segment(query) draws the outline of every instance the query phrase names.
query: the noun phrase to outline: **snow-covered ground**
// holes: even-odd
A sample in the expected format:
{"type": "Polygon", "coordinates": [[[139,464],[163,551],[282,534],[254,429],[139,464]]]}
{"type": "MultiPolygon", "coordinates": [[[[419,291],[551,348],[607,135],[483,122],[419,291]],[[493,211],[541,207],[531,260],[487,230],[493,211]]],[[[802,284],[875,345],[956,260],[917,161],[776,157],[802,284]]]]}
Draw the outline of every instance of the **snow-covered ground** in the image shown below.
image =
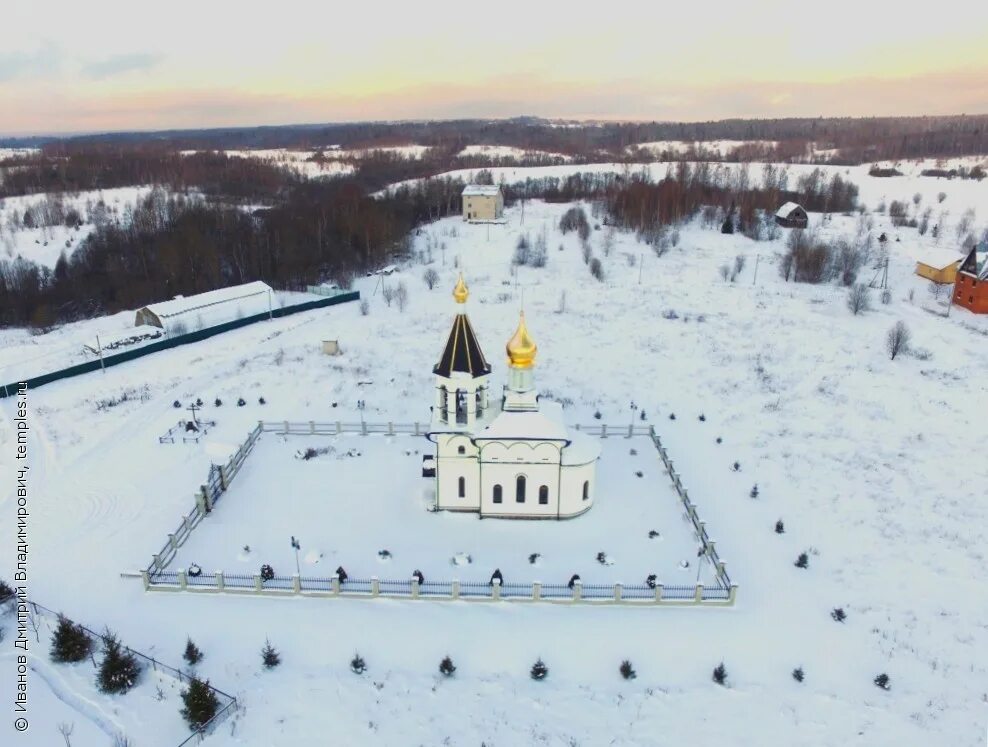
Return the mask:
{"type": "MultiPolygon", "coordinates": [[[[417,252],[446,243],[432,252],[441,283],[430,292],[416,263],[390,277],[357,281],[371,308],[365,317],[353,303],[276,319],[29,393],[31,595],[94,626],[109,624],[134,648],[179,654],[189,633],[206,653],[202,673],[245,704],[235,730],[223,727],[207,744],[258,747],[331,741],[343,745],[472,744],[982,745],[988,720],[988,590],[983,580],[988,531],[984,458],[988,321],[956,308],[942,317],[913,271],[915,253],[933,239],[874,215],[871,233],[889,232],[891,303],[852,317],[843,288],[783,283],[775,265],[783,246],[685,225],[677,245],[660,258],[629,234],[618,234],[610,256],[603,256],[604,228],[590,238],[606,274],[602,283],[589,276],[576,236],[556,230],[568,206],[534,202],[507,210],[505,226],[473,226],[451,217],[424,228],[414,241],[417,252]],[[156,438],[181,416],[171,403],[222,398],[214,442],[237,444],[258,419],[357,421],[359,400],[369,421],[422,421],[432,400],[432,370],[453,316],[454,260],[464,269],[471,291],[469,314],[498,382],[506,375],[500,348],[513,332],[522,301],[539,353],[535,379],[541,392],[564,402],[567,421],[628,422],[634,400],[656,427],[741,589],[733,609],[440,604],[144,593],[139,582],[118,573],[142,567],[190,506],[212,458],[205,444],[160,445],[156,438]],[[510,258],[519,235],[544,232],[549,249],[547,267],[511,270],[510,258]],[[915,353],[889,361],[884,335],[900,319],[911,328],[915,353]],[[377,283],[406,283],[410,298],[406,310],[386,306],[377,283]],[[274,672],[263,671],[258,651],[268,636],[284,660],[274,672]],[[722,281],[717,269],[740,254],[748,259],[736,283],[722,281]],[[95,403],[146,387],[147,396],[100,409],[95,403]],[[527,671],[540,655],[551,668],[546,682],[532,682],[527,671]],[[355,676],[346,665],[356,650],[368,660],[368,674],[355,676]],[[447,653],[459,669],[446,681],[435,670],[447,653]],[[321,340],[340,339],[342,357],[322,356],[321,340]],[[711,682],[711,669],[723,660],[729,687],[711,682]],[[622,681],[617,668],[627,657],[639,679],[622,681]],[[881,671],[892,677],[889,692],[871,683],[881,671]],[[847,611],[845,623],[830,619],[835,606],[847,611]],[[801,552],[808,553],[808,569],[793,567],[801,552]],[[806,671],[803,684],[789,675],[797,665],[806,671]]],[[[922,190],[922,208],[942,189],[952,217],[974,206],[983,225],[987,185],[907,177],[869,180],[849,168],[869,207],[922,190]]],[[[333,536],[286,511],[294,480],[313,464],[293,461],[254,511],[330,556],[333,536]]],[[[6,399],[0,424],[0,525],[13,536],[13,400],[6,399]]],[[[858,218],[810,216],[822,235],[852,234],[858,218]]],[[[104,320],[93,320],[51,334],[88,338],[104,320]]],[[[417,460],[376,459],[381,472],[419,468],[417,460]]],[[[401,529],[402,513],[380,509],[378,520],[401,529]]],[[[140,744],[168,744],[141,730],[131,736],[140,744]]],[[[594,521],[599,507],[556,531],[594,521]]],[[[34,677],[31,688],[44,708],[44,682],[34,677]]],[[[5,333],[5,350],[28,340],[5,333]]],[[[418,541],[411,525],[404,545],[418,541]]]]}
{"type": "Polygon", "coordinates": [[[112,189],[52,194],[37,194],[0,198],[0,256],[8,260],[19,256],[53,269],[62,251],[69,257],[94,229],[94,220],[127,221],[127,211],[151,191],[150,185],[112,189]],[[69,227],[64,224],[27,228],[23,222],[25,212],[39,213],[49,199],[59,201],[66,211],[74,209],[85,223],[80,227],[69,227]]]}
{"type": "Polygon", "coordinates": [[[22,158],[33,155],[39,152],[40,149],[36,148],[0,148],[0,161],[11,159],[22,158]]]}
{"type": "Polygon", "coordinates": [[[777,141],[755,140],[722,140],[700,141],[667,140],[638,143],[625,148],[630,152],[637,149],[645,150],[655,155],[660,155],[665,153],[678,154],[692,153],[697,154],[709,154],[709,156],[724,157],[729,155],[741,147],[748,146],[769,149],[777,146],[777,141]]]}
{"type": "Polygon", "coordinates": [[[506,158],[520,159],[526,156],[541,156],[569,161],[571,157],[558,153],[535,150],[526,150],[512,146],[500,145],[474,144],[465,146],[457,155],[460,157],[477,156],[487,157],[495,159],[506,158]]]}

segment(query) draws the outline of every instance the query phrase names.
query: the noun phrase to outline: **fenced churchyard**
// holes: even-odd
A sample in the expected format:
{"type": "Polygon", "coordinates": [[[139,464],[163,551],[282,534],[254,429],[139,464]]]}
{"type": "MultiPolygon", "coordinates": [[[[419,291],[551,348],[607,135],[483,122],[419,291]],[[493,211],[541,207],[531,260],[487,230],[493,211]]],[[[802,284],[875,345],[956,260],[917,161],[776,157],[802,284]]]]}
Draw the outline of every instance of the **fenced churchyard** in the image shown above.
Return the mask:
{"type": "Polygon", "coordinates": [[[423,436],[425,425],[264,422],[258,425],[227,465],[213,470],[194,507],[143,574],[147,589],[311,595],[521,601],[733,604],[736,591],[715,546],[655,432],[649,427],[588,426],[583,431],[603,437],[595,504],[585,515],[566,521],[482,520],[474,513],[434,512],[434,480],[421,477],[422,456],[433,449],[423,436]],[[496,570],[502,578],[491,582],[496,570]]]}

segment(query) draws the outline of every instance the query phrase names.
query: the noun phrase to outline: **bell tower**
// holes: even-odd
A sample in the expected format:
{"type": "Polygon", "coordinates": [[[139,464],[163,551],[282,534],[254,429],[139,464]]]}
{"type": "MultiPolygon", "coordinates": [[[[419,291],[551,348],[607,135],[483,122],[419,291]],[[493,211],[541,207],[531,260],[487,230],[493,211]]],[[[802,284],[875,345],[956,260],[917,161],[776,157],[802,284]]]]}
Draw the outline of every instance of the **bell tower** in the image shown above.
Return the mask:
{"type": "Polygon", "coordinates": [[[489,409],[488,392],[488,379],[491,369],[484,356],[466,313],[469,291],[461,273],[452,294],[456,304],[457,312],[445,346],[438,363],[434,367],[436,395],[433,410],[433,421],[444,424],[452,428],[459,426],[471,430],[489,409]]]}

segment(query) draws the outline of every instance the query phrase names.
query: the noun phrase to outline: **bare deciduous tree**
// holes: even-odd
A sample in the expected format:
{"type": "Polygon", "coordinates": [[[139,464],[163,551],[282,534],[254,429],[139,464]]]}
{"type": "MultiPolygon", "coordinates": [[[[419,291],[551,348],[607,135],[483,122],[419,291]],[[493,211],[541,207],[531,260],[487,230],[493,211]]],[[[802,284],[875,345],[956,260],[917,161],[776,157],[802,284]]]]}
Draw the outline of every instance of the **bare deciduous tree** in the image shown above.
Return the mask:
{"type": "Polygon", "coordinates": [[[60,722],[57,727],[64,740],[66,747],[71,747],[71,742],[70,737],[74,730],[74,722],[71,723],[67,722],[60,722]]]}
{"type": "Polygon", "coordinates": [[[856,283],[849,289],[847,301],[847,306],[853,315],[858,315],[863,312],[870,310],[871,306],[870,290],[867,285],[860,283],[856,283]]]}
{"type": "Polygon", "coordinates": [[[396,297],[396,289],[392,286],[383,285],[382,290],[382,298],[386,303],[389,308],[396,297]]]}
{"type": "Polygon", "coordinates": [[[719,272],[723,280],[726,281],[728,280],[731,274],[731,268],[728,264],[724,264],[719,267],[719,272]]]}
{"type": "Polygon", "coordinates": [[[895,360],[898,355],[905,352],[909,349],[909,343],[911,338],[911,334],[905,323],[900,320],[888,331],[886,339],[886,348],[891,360],[895,360]]]}
{"type": "Polygon", "coordinates": [[[423,275],[423,279],[427,286],[430,290],[434,289],[439,280],[439,274],[434,268],[430,267],[425,270],[423,275]]]}
{"type": "Polygon", "coordinates": [[[394,299],[400,311],[403,312],[407,306],[409,297],[407,288],[403,281],[400,281],[395,291],[394,299]]]}

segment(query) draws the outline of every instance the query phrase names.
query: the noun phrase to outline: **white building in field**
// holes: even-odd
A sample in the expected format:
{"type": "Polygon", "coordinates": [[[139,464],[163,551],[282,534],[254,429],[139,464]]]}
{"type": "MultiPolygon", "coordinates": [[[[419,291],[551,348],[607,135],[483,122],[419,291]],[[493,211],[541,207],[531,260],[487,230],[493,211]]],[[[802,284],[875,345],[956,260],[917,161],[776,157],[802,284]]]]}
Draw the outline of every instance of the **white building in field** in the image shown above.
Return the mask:
{"type": "Polygon", "coordinates": [[[503,220],[503,210],[504,204],[503,195],[499,187],[495,185],[484,185],[473,184],[465,186],[462,193],[463,219],[469,222],[497,222],[503,220]]]}
{"type": "Polygon", "coordinates": [[[158,327],[172,334],[180,334],[214,326],[242,318],[270,312],[273,304],[273,290],[264,282],[256,281],[250,283],[222,288],[190,296],[177,296],[171,300],[150,304],[136,311],[135,326],[139,327],[144,325],[158,327]]]}
{"type": "Polygon", "coordinates": [[[492,397],[489,379],[491,372],[466,313],[467,288],[461,276],[453,294],[459,308],[439,362],[434,366],[435,390],[432,422],[428,438],[436,444],[435,469],[437,509],[476,512],[485,517],[543,519],[571,518],[591,508],[595,495],[595,471],[600,452],[599,441],[577,431],[572,431],[564,424],[560,404],[540,401],[534,385],[534,366],[537,347],[528,333],[523,313],[516,331],[507,344],[508,380],[500,397],[492,397]]]}

